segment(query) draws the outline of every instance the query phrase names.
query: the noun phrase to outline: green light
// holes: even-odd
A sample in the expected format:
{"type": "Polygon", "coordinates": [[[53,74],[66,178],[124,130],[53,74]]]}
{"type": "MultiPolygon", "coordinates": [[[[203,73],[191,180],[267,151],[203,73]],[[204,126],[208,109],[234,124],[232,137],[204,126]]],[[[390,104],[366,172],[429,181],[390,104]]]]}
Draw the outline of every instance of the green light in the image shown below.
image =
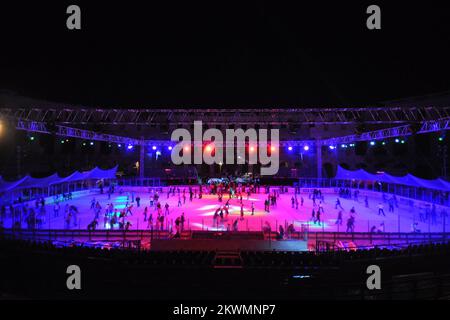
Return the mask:
{"type": "Polygon", "coordinates": [[[64,144],[66,142],[63,140],[61,140],[61,144],[64,144]]]}
{"type": "Polygon", "coordinates": [[[401,140],[401,144],[404,144],[405,142],[405,140],[401,140]]]}
{"type": "Polygon", "coordinates": [[[35,139],[32,135],[30,138],[31,141],[34,141],[35,139]]]}
{"type": "Polygon", "coordinates": [[[439,137],[438,139],[441,143],[444,139],[443,137],[439,137]]]}
{"type": "Polygon", "coordinates": [[[382,145],[386,145],[386,141],[385,143],[383,140],[382,145]]]}

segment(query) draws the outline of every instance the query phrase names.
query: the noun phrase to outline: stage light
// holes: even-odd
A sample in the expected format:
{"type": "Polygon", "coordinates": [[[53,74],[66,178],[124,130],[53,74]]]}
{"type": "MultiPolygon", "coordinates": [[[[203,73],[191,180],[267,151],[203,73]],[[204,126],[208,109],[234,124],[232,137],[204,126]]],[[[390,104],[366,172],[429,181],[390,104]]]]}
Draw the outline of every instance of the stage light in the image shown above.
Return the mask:
{"type": "Polygon", "coordinates": [[[330,150],[334,150],[336,148],[334,146],[330,145],[329,148],[330,150]]]}
{"type": "Polygon", "coordinates": [[[120,147],[123,145],[119,144],[117,146],[118,148],[122,148],[120,147]]]}
{"type": "Polygon", "coordinates": [[[401,144],[404,144],[405,142],[405,140],[401,140],[401,144]]]}
{"type": "Polygon", "coordinates": [[[152,150],[156,150],[157,148],[158,147],[154,146],[153,145],[152,150]]]}
{"type": "Polygon", "coordinates": [[[110,148],[113,146],[110,144],[107,146],[110,148]]]}
{"type": "Polygon", "coordinates": [[[444,139],[444,137],[440,136],[438,139],[438,141],[442,142],[444,139]]]}
{"type": "Polygon", "coordinates": [[[128,150],[132,150],[133,149],[133,145],[129,144],[127,147],[128,150]]]}
{"type": "Polygon", "coordinates": [[[252,153],[255,149],[252,145],[249,149],[252,153]]]}
{"type": "Polygon", "coordinates": [[[169,146],[168,149],[170,151],[174,148],[171,146],[169,146]]]}
{"type": "Polygon", "coordinates": [[[399,143],[401,141],[399,139],[395,139],[395,143],[399,143]]]}
{"type": "Polygon", "coordinates": [[[61,140],[60,143],[63,144],[66,142],[63,140],[61,140]]]}
{"type": "Polygon", "coordinates": [[[376,144],[375,141],[371,141],[370,144],[372,146],[374,146],[376,144]]]}
{"type": "Polygon", "coordinates": [[[184,149],[184,151],[189,151],[190,149],[190,147],[189,146],[185,146],[184,149]]]}
{"type": "Polygon", "coordinates": [[[308,151],[309,150],[309,146],[307,145],[306,145],[303,147],[304,151],[308,151]]]}
{"type": "Polygon", "coordinates": [[[382,145],[386,145],[386,142],[384,141],[383,140],[382,145]]]}
{"type": "Polygon", "coordinates": [[[205,148],[206,151],[209,152],[213,152],[211,151],[215,148],[211,145],[207,145],[205,148]]]}
{"type": "Polygon", "coordinates": [[[342,144],[341,147],[343,148],[347,148],[347,145],[346,144],[342,144]]]}
{"type": "Polygon", "coordinates": [[[273,152],[277,149],[273,146],[271,146],[270,150],[273,152]]]}
{"type": "Polygon", "coordinates": [[[90,145],[93,146],[94,144],[94,142],[90,142],[90,145]]]}
{"type": "Polygon", "coordinates": [[[82,146],[86,146],[86,142],[84,142],[83,141],[82,146]]]}
{"type": "Polygon", "coordinates": [[[351,145],[350,143],[350,147],[354,147],[356,145],[352,143],[351,145]]]}
{"type": "Polygon", "coordinates": [[[30,138],[31,141],[34,141],[35,139],[34,135],[33,137],[32,135],[30,138]]]}
{"type": "Polygon", "coordinates": [[[289,151],[292,151],[293,149],[290,145],[288,148],[289,151]]]}

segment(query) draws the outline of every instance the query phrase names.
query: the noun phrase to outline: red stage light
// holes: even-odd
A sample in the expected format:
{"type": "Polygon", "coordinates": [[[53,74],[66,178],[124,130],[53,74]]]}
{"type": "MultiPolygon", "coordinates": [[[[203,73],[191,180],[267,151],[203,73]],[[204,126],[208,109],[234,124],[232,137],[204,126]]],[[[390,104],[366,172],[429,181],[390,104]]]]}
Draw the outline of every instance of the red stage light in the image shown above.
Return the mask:
{"type": "Polygon", "coordinates": [[[205,149],[206,149],[207,152],[210,152],[214,149],[213,146],[209,145],[207,145],[205,149]]]}

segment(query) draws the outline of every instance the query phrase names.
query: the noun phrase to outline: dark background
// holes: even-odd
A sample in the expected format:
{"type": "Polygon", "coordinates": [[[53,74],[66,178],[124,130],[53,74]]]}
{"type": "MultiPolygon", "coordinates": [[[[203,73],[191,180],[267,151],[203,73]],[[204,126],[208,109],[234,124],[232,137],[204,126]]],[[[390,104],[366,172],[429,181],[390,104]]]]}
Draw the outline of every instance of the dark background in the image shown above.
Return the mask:
{"type": "Polygon", "coordinates": [[[372,105],[387,100],[421,95],[449,90],[450,52],[450,11],[444,1],[311,1],[279,2],[245,1],[234,3],[223,1],[196,2],[152,1],[20,1],[1,1],[0,9],[0,87],[24,95],[53,101],[96,106],[149,107],[154,106],[201,107],[346,106],[372,105]],[[82,13],[82,31],[71,31],[66,28],[66,7],[71,4],[80,5],[82,13]],[[366,28],[366,7],[372,4],[380,5],[382,12],[382,30],[371,31],[366,28]]]}

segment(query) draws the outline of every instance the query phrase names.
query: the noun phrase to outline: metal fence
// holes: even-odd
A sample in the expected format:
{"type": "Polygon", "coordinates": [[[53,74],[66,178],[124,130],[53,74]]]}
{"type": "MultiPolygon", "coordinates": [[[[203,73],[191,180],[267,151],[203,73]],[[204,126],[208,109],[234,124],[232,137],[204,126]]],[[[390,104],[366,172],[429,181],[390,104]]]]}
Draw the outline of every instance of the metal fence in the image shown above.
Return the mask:
{"type": "Polygon", "coordinates": [[[293,185],[302,188],[345,188],[357,190],[364,190],[383,193],[391,194],[412,199],[433,203],[441,205],[450,206],[450,190],[446,192],[435,190],[402,185],[368,181],[352,180],[307,178],[303,178],[293,185]]]}

